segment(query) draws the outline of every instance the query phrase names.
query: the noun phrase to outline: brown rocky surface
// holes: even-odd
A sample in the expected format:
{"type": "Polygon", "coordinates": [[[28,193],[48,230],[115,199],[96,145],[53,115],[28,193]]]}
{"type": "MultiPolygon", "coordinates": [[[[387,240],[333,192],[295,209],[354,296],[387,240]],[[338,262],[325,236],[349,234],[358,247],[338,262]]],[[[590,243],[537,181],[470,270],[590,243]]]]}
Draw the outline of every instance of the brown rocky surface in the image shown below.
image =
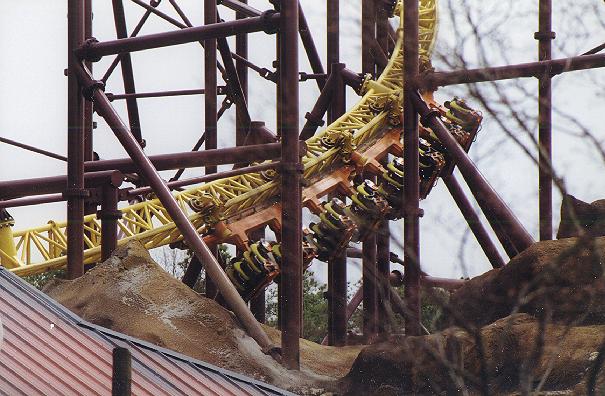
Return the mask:
{"type": "MultiPolygon", "coordinates": [[[[341,382],[341,388],[351,395],[364,394],[372,395],[393,394],[462,394],[462,390],[468,394],[477,394],[481,388],[481,378],[488,378],[489,394],[515,394],[528,373],[532,375],[529,381],[534,389],[542,382],[541,390],[550,394],[586,394],[586,377],[605,337],[605,325],[579,326],[572,327],[556,324],[542,324],[529,314],[515,314],[483,327],[480,332],[484,358],[480,358],[477,337],[459,328],[450,328],[432,335],[416,337],[392,337],[389,341],[366,347],[357,358],[350,372],[341,382]],[[536,354],[536,346],[543,342],[544,348],[536,354]]],[[[602,376],[598,384],[604,385],[602,376]]]]}
{"type": "Polygon", "coordinates": [[[580,230],[589,233],[593,236],[605,236],[605,200],[598,200],[588,203],[580,200],[569,194],[565,194],[563,200],[561,207],[561,218],[557,235],[558,239],[580,236],[580,230]]]}
{"type": "Polygon", "coordinates": [[[515,257],[504,268],[492,270],[469,281],[451,295],[450,304],[453,313],[450,317],[449,324],[460,324],[481,326],[511,314],[514,310],[540,315],[547,311],[552,314],[554,319],[562,322],[576,320],[586,323],[600,323],[605,317],[605,278],[603,278],[603,266],[605,254],[605,237],[586,240],[571,238],[554,241],[545,241],[536,243],[515,257]]]}
{"type": "MultiPolygon", "coordinates": [[[[430,335],[414,337],[393,336],[388,341],[366,347],[357,358],[351,370],[339,386],[349,394],[471,394],[520,395],[523,389],[532,389],[533,394],[556,395],[585,395],[593,367],[599,359],[599,353],[605,341],[605,279],[603,272],[605,253],[605,238],[568,238],[555,241],[538,242],[514,258],[503,268],[493,270],[472,279],[459,289],[452,293],[443,310],[448,316],[445,330],[430,335]]],[[[598,371],[595,394],[605,396],[605,370],[598,371]]]]}
{"type": "MultiPolygon", "coordinates": [[[[361,347],[336,348],[323,346],[305,340],[301,343],[302,371],[298,373],[286,370],[271,358],[263,354],[257,344],[246,335],[232,313],[211,300],[199,295],[165,272],[139,243],[134,242],[117,249],[112,257],[74,281],[56,280],[46,286],[44,292],[86,320],[224,368],[232,370],[297,392],[327,386],[329,381],[346,374],[361,347]]],[[[272,340],[279,342],[280,331],[266,327],[272,340]]]]}

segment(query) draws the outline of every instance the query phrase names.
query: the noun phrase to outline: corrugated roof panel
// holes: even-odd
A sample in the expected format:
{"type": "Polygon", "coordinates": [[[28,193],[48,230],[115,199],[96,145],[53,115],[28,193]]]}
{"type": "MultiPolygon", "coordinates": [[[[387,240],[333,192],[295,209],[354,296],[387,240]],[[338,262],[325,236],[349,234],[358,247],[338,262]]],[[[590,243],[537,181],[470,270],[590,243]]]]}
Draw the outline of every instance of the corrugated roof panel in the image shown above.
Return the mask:
{"type": "Polygon", "coordinates": [[[0,346],[0,394],[53,395],[106,395],[111,393],[112,351],[115,346],[124,346],[130,349],[132,354],[132,390],[134,395],[238,395],[291,395],[291,393],[148,343],[86,322],[4,269],[0,267],[0,317],[4,326],[4,340],[0,346]]]}

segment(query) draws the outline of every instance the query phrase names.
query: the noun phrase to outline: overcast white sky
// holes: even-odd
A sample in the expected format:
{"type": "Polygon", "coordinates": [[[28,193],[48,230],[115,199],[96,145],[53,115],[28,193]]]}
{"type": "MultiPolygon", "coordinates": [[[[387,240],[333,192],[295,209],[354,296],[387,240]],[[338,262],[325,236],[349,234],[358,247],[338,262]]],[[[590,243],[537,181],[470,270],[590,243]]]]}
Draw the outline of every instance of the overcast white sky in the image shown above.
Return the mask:
{"type": "MultiPolygon", "coordinates": [[[[66,78],[62,75],[66,64],[66,1],[50,0],[1,1],[3,11],[0,16],[0,135],[62,154],[66,154],[66,78]]],[[[427,200],[421,203],[427,215],[421,220],[422,262],[425,271],[437,276],[477,275],[490,268],[472,235],[463,250],[466,268],[459,268],[458,251],[466,225],[440,182],[427,200]]],[[[487,116],[482,131],[470,152],[473,158],[479,159],[481,170],[518,215],[533,235],[537,236],[537,170],[518,148],[509,143],[500,143],[502,134],[487,116]],[[492,153],[495,144],[500,146],[492,153]]],[[[204,113],[202,96],[143,100],[139,101],[144,136],[148,143],[146,151],[149,155],[190,150],[202,131],[204,113]]],[[[135,53],[133,59],[137,91],[149,91],[203,88],[203,54],[198,43],[135,53]]],[[[558,121],[556,117],[554,143],[557,169],[564,175],[569,189],[581,199],[588,201],[605,197],[602,159],[585,142],[557,133],[558,121]]],[[[604,98],[586,75],[600,76],[601,70],[556,77],[554,103],[582,118],[602,140],[601,112],[604,98]]],[[[0,144],[0,180],[6,180],[66,174],[65,163],[0,144]]],[[[360,0],[342,0],[341,5],[341,58],[351,70],[360,70],[360,0]]],[[[500,28],[509,35],[508,62],[536,61],[537,51],[533,35],[538,19],[528,11],[527,18],[516,21],[515,25],[500,28]]],[[[249,105],[253,120],[265,120],[271,129],[275,129],[274,100],[275,86],[251,73],[249,105]]],[[[60,220],[66,217],[63,203],[11,209],[19,229],[45,224],[49,219],[60,220]]],[[[301,0],[321,55],[325,58],[325,2],[316,0],[301,0]]],[[[111,2],[96,0],[94,4],[94,36],[101,40],[113,39],[115,34],[111,11],[111,2]]],[[[274,37],[259,33],[251,35],[250,60],[269,69],[274,58],[274,37]]],[[[104,158],[124,157],[125,153],[102,120],[95,116],[99,126],[94,135],[96,151],[104,158]]],[[[225,147],[234,145],[234,113],[231,109],[219,123],[219,145],[225,147]]],[[[317,86],[312,81],[301,84],[300,101],[301,119],[312,106],[318,94],[317,86]]],[[[588,49],[604,41],[603,26],[596,22],[605,20],[604,13],[588,16],[585,23],[594,25],[594,41],[578,44],[578,48],[588,49]]],[[[199,0],[180,0],[180,4],[196,26],[203,21],[203,3],[199,0]]],[[[171,25],[152,15],[141,34],[174,29],[171,25]]],[[[137,5],[125,0],[129,32],[144,12],[137,5]]],[[[439,38],[444,43],[452,39],[452,27],[444,11],[439,38]]],[[[570,30],[572,23],[563,12],[554,15],[554,30],[570,30]]],[[[109,80],[106,92],[123,93],[119,68],[109,80]]],[[[94,65],[95,75],[102,75],[113,58],[108,57],[94,65]]],[[[396,238],[402,239],[402,224],[393,222],[391,228],[396,238]]],[[[537,1],[519,2],[519,10],[537,8],[537,1]]],[[[164,0],[159,8],[178,19],[168,2],[164,0]]],[[[251,5],[260,9],[268,8],[266,0],[250,0],[251,5]]],[[[454,90],[443,90],[437,95],[441,100],[450,98],[454,90]]],[[[301,70],[310,71],[301,47],[301,70]]],[[[221,7],[221,17],[232,20],[233,14],[221,7]]],[[[527,79],[528,89],[535,93],[537,82],[527,79]]],[[[125,104],[116,101],[116,106],[125,119],[125,104]]],[[[324,266],[318,265],[315,272],[323,279],[325,274],[324,266]]],[[[505,61],[498,54],[494,54],[494,66],[505,61]]],[[[358,98],[350,91],[348,108],[358,98]]],[[[350,280],[354,281],[359,271],[352,270],[350,280]]],[[[554,211],[558,211],[559,198],[556,194],[554,211]]],[[[488,3],[473,0],[473,4],[482,6],[488,3]]],[[[188,175],[198,174],[199,170],[189,170],[188,175]]]]}

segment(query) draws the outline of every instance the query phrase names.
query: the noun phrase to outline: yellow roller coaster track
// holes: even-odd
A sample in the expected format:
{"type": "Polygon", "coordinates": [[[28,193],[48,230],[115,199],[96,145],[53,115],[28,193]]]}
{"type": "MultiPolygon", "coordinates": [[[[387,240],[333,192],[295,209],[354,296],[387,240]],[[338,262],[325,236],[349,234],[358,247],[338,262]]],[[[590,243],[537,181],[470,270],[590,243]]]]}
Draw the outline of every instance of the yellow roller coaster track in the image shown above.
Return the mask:
{"type": "MultiPolygon", "coordinates": [[[[335,185],[320,187],[330,172],[342,173],[345,181],[356,166],[378,164],[374,159],[386,154],[376,150],[378,141],[387,142],[386,151],[401,151],[400,132],[392,133],[401,120],[403,73],[402,1],[398,1],[394,14],[400,17],[395,47],[388,64],[377,80],[365,79],[362,89],[363,96],[355,106],[324,130],[307,140],[308,153],[303,157],[306,206],[313,210],[316,199],[334,189],[335,185]],[[395,146],[387,141],[395,135],[395,146]]],[[[278,173],[252,173],[214,181],[174,194],[182,209],[206,240],[212,243],[226,242],[247,243],[245,235],[234,235],[232,225],[238,221],[246,222],[242,229],[246,230],[270,223],[280,212],[276,210],[279,193],[278,173]],[[200,205],[210,210],[199,210],[200,205]]],[[[64,267],[66,263],[66,222],[51,221],[43,226],[10,233],[11,227],[0,226],[0,258],[2,265],[20,276],[32,275],[64,267]]],[[[131,240],[139,240],[149,249],[180,242],[183,238],[159,200],[153,199],[121,208],[122,218],[118,223],[120,235],[119,245],[131,240]]],[[[426,66],[435,40],[437,22],[437,0],[420,0],[420,48],[421,62],[426,66]]],[[[85,239],[85,264],[99,262],[101,253],[101,224],[94,214],[84,217],[85,239]]]]}

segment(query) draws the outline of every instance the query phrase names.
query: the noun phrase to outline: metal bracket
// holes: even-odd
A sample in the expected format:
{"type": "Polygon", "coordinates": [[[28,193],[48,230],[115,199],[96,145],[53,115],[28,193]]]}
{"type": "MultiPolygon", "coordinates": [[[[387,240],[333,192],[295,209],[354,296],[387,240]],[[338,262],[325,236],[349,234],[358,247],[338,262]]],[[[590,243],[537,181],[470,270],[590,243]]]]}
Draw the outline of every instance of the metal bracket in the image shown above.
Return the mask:
{"type": "Polygon", "coordinates": [[[305,115],[305,119],[307,119],[310,124],[314,126],[319,127],[323,126],[325,123],[325,121],[312,112],[307,112],[305,115]]]}
{"type": "Polygon", "coordinates": [[[89,190],[84,188],[67,188],[62,194],[63,197],[67,199],[74,198],[87,198],[91,195],[89,190]]]}
{"type": "Polygon", "coordinates": [[[82,57],[85,59],[92,62],[96,62],[100,61],[102,57],[100,56],[92,57],[88,55],[88,50],[92,48],[97,44],[100,42],[94,37],[90,37],[85,40],[81,46],[77,51],[82,51],[84,56],[82,57]]]}
{"type": "Polygon", "coordinates": [[[123,214],[121,211],[117,210],[104,210],[102,209],[96,212],[97,219],[102,220],[117,220],[121,219],[123,214]]]}
{"type": "Polygon", "coordinates": [[[420,218],[424,217],[424,211],[422,208],[418,208],[416,212],[416,210],[412,211],[414,213],[410,213],[410,212],[408,209],[404,208],[402,212],[404,216],[411,215],[420,218]]]}
{"type": "Polygon", "coordinates": [[[422,125],[426,126],[431,118],[440,116],[440,112],[437,110],[433,108],[432,107],[429,111],[424,114],[420,116],[420,121],[422,125]]]}
{"type": "Polygon", "coordinates": [[[548,31],[550,32],[535,32],[534,35],[534,39],[541,41],[546,40],[552,40],[556,38],[556,33],[552,31],[548,31]]]}
{"type": "Polygon", "coordinates": [[[91,80],[86,83],[86,85],[82,86],[82,95],[89,101],[93,101],[93,98],[95,90],[98,89],[102,91],[105,91],[105,83],[101,80],[91,80]]]}

